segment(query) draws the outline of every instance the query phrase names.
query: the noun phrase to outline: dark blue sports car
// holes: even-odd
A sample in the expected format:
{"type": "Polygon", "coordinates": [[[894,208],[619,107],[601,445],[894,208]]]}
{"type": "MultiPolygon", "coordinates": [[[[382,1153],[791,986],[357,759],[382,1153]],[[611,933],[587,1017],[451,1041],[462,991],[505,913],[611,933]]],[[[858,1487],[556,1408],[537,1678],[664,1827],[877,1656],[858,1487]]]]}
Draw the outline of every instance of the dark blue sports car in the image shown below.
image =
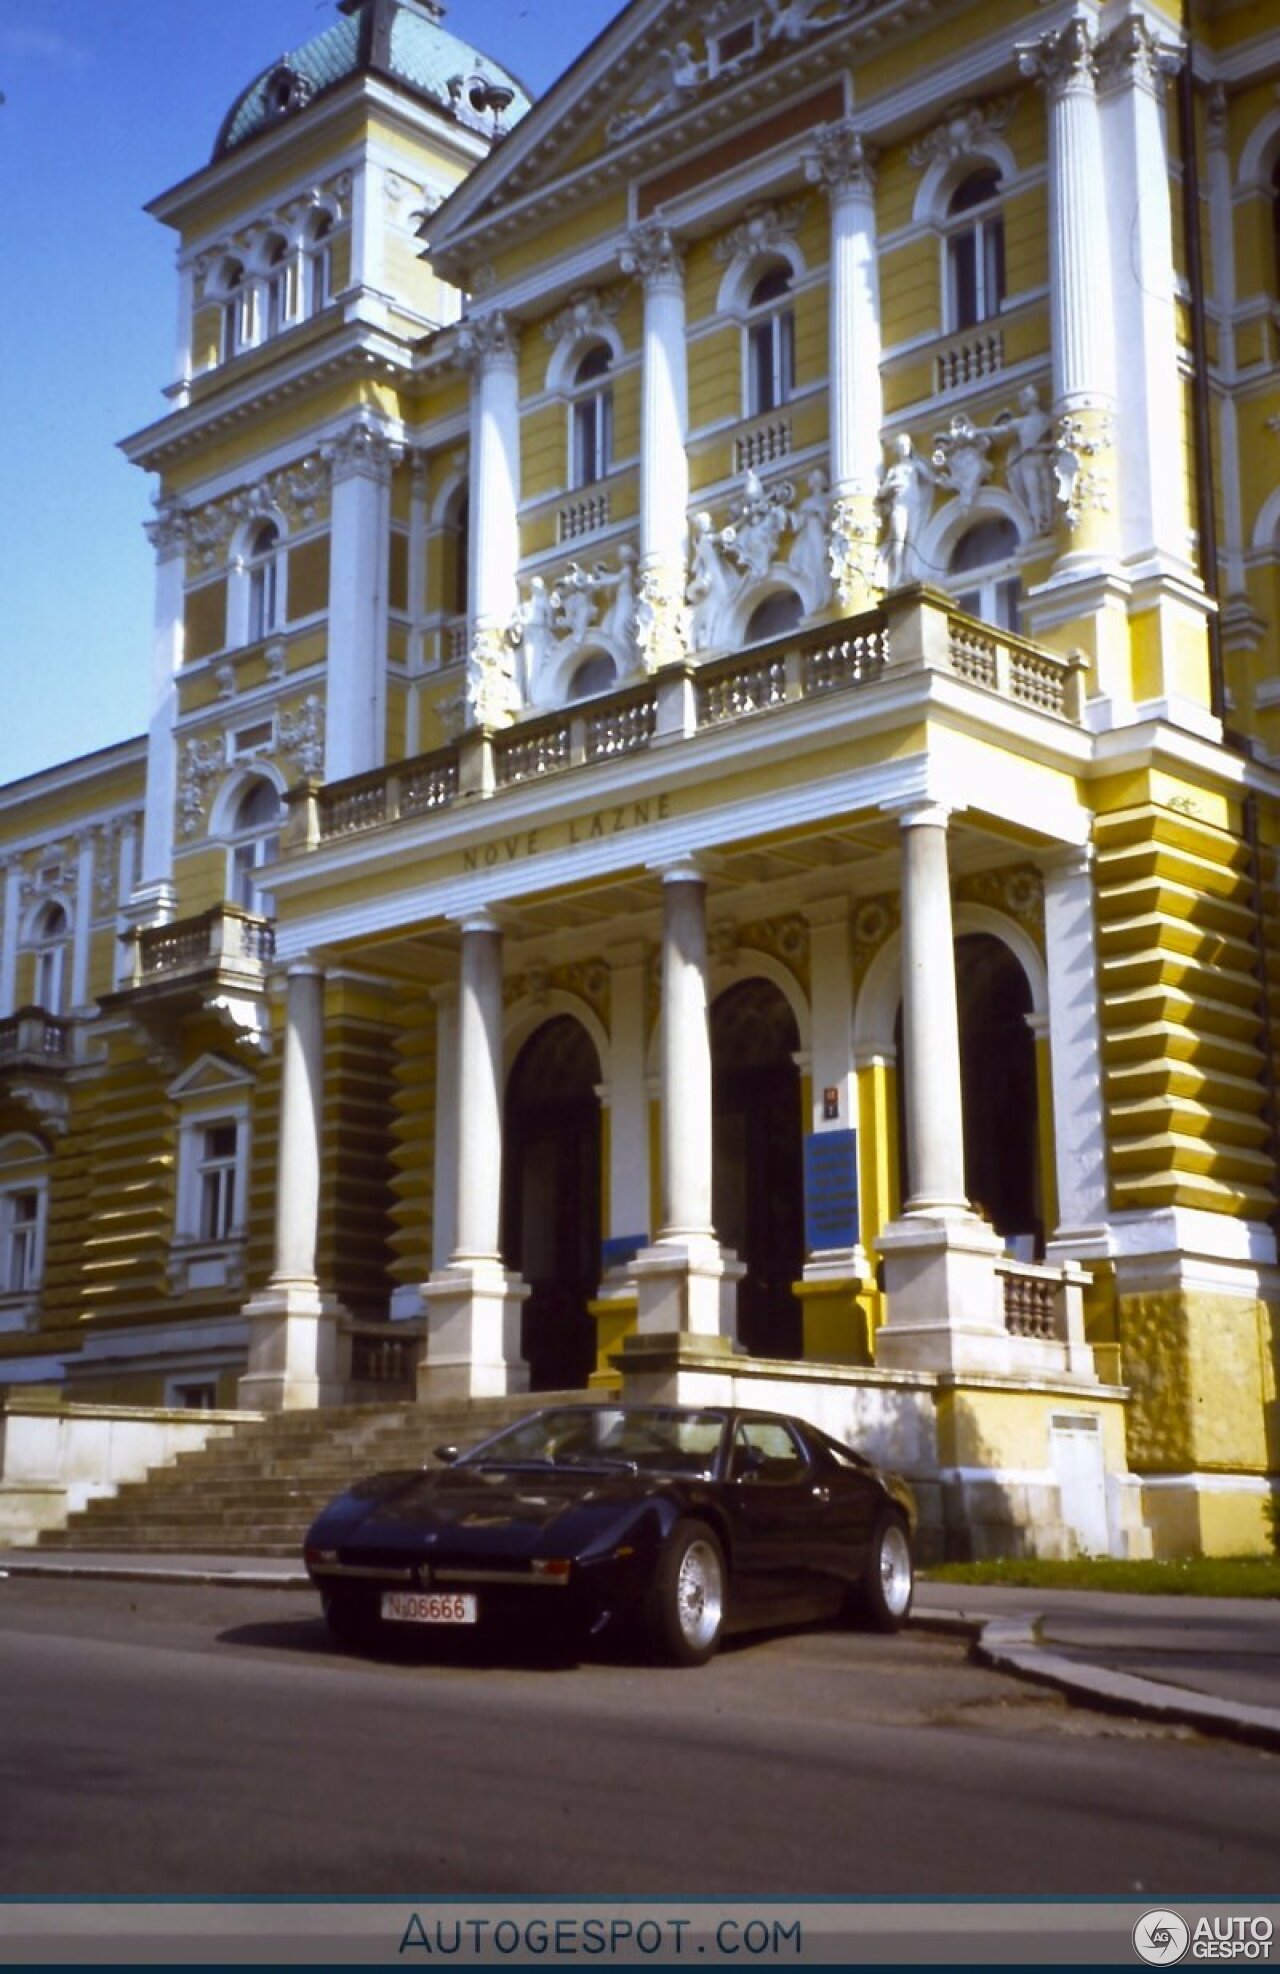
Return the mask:
{"type": "Polygon", "coordinates": [[[384,1627],[473,1626],[526,1628],[545,1622],[583,1636],[623,1624],[638,1630],[661,1659],[684,1665],[704,1664],[726,1632],[849,1613],[883,1631],[897,1630],[910,1611],[915,1503],[907,1485],[804,1421],[732,1408],[583,1404],[542,1409],[459,1456],[455,1448],[437,1449],[438,1467],[383,1474],[358,1484],[324,1509],[308,1533],[303,1556],[334,1636],[344,1646],[366,1643],[384,1627]]]}

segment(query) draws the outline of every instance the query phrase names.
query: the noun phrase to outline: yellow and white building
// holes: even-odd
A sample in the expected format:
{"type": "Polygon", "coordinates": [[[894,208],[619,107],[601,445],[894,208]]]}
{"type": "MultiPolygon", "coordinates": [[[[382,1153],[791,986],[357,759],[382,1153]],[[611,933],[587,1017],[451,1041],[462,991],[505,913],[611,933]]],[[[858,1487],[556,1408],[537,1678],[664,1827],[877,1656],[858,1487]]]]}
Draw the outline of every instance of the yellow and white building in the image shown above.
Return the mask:
{"type": "Polygon", "coordinates": [[[118,1406],[272,1409],[396,1395],[599,1387],[774,1404],[809,1414],[909,1470],[951,1548],[1174,1554],[1269,1547],[1277,1472],[1277,843],[1280,825],[1280,29],[1261,5],[1201,0],[1191,9],[1078,0],[633,0],[538,104],[429,0],[344,0],[315,40],[262,72],[228,112],[210,160],[151,207],[177,238],[180,344],[166,412],[125,448],[158,481],[152,719],[146,739],[0,790],[0,1382],[118,1406]]]}

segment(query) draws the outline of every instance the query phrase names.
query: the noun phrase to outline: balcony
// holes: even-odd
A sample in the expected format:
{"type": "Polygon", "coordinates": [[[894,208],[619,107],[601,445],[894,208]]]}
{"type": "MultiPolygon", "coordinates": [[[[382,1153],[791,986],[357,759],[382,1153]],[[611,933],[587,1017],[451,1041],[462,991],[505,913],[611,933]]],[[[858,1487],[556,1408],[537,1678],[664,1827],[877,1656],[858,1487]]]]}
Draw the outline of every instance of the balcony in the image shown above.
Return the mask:
{"type": "Polygon", "coordinates": [[[1084,711],[1084,660],[1048,650],[952,609],[947,599],[920,587],[894,593],[883,608],[833,624],[819,625],[725,657],[669,667],[647,679],[547,714],[534,714],[494,733],[474,729],[451,747],[329,785],[305,783],[290,798],[294,813],[285,844],[291,850],[315,848],[525,783],[631,755],[741,721],[765,721],[797,705],[820,700],[846,706],[855,718],[856,696],[881,682],[935,672],[975,690],[975,706],[999,729],[1010,706],[1079,728],[1084,711]]]}
{"type": "Polygon", "coordinates": [[[20,1069],[59,1073],[70,1066],[73,1058],[71,1022],[47,1014],[37,1007],[28,1006],[0,1022],[0,1070],[11,1071],[20,1069]]]}
{"type": "Polygon", "coordinates": [[[274,954],[274,927],[272,922],[252,915],[232,905],[223,903],[196,917],[138,929],[133,936],[135,943],[131,984],[134,989],[184,980],[213,978],[260,989],[274,954]]]}

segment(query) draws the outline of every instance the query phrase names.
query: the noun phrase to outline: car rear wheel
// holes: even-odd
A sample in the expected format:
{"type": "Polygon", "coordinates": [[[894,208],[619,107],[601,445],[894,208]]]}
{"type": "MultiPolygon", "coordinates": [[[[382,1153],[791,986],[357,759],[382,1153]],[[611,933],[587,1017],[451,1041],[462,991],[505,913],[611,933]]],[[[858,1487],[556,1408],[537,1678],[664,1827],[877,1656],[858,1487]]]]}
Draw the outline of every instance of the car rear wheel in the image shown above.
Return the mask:
{"type": "Polygon", "coordinates": [[[661,1553],[649,1592],[647,1607],[647,1630],[653,1650],[667,1663],[694,1667],[705,1663],[714,1655],[722,1635],[725,1600],[726,1570],[722,1548],[712,1529],[697,1520],[678,1522],[661,1553]]]}
{"type": "Polygon", "coordinates": [[[851,1600],[856,1617],[877,1631],[894,1632],[902,1626],[910,1611],[914,1588],[914,1566],[908,1529],[902,1517],[892,1510],[885,1510],[876,1526],[869,1550],[862,1580],[851,1600]]]}

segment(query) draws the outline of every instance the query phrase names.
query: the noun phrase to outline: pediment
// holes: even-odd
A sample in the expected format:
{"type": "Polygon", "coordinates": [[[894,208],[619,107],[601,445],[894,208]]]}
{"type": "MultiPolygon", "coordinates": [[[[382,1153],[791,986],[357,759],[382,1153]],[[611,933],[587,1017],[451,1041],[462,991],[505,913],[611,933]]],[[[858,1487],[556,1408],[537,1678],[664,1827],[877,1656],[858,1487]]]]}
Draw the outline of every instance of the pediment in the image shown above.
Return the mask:
{"type": "Polygon", "coordinates": [[[238,1066],[213,1053],[206,1053],[193,1062],[167,1089],[166,1094],[172,1101],[181,1101],[200,1096],[238,1093],[253,1086],[254,1077],[238,1066]]]}
{"type": "Polygon", "coordinates": [[[553,192],[560,205],[576,183],[586,192],[603,183],[630,184],[641,169],[746,113],[759,88],[761,109],[777,100],[778,70],[793,69],[797,90],[829,71],[829,44],[838,31],[865,22],[879,36],[897,14],[929,12],[931,0],[711,0],[633,0],[423,227],[432,260],[455,279],[464,277],[487,226],[553,192]]]}

